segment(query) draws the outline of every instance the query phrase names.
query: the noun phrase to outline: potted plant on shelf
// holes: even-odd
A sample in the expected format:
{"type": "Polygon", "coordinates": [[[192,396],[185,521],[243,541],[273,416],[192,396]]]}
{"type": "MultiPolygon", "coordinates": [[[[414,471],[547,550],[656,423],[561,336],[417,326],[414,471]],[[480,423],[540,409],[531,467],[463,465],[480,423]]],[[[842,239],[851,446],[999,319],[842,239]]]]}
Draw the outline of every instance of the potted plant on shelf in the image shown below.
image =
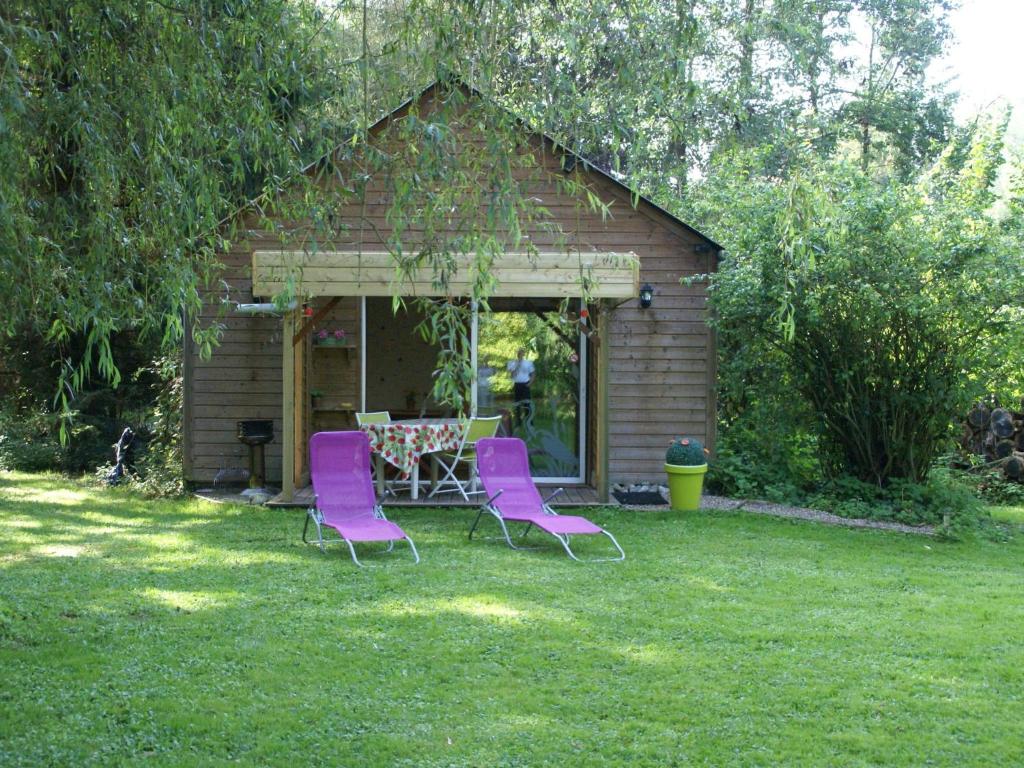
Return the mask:
{"type": "Polygon", "coordinates": [[[318,331],[314,338],[314,343],[319,346],[345,346],[347,341],[346,330],[339,328],[334,330],[322,329],[318,331]]]}
{"type": "Polygon", "coordinates": [[[323,392],[318,389],[311,389],[310,392],[312,408],[315,410],[322,404],[323,392]]]}
{"type": "Polygon", "coordinates": [[[704,476],[707,471],[707,453],[700,441],[693,438],[682,437],[672,441],[666,453],[665,468],[667,473],[671,508],[677,511],[695,511],[699,508],[704,476]]]}

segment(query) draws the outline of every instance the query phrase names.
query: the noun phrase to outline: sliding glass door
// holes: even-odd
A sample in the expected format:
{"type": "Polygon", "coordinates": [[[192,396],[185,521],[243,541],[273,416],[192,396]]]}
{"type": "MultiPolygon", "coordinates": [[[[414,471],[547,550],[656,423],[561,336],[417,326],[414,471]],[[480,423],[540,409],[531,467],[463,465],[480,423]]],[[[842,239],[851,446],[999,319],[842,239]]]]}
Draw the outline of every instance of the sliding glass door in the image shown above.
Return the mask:
{"type": "Polygon", "coordinates": [[[523,439],[527,446],[532,474],[540,482],[582,482],[584,477],[586,393],[586,344],[573,315],[571,319],[558,313],[557,302],[544,300],[512,300],[492,303],[492,312],[479,314],[477,334],[476,408],[480,416],[502,416],[499,433],[523,439]]]}

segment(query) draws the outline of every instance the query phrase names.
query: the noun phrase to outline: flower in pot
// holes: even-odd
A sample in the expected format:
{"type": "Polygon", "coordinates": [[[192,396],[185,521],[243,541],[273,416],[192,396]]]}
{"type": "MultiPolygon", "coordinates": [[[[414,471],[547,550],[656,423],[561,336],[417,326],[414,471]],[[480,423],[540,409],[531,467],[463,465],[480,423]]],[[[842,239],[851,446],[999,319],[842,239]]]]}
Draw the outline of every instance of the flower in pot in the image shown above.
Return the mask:
{"type": "Polygon", "coordinates": [[[312,409],[317,409],[321,405],[323,396],[323,392],[318,389],[311,389],[310,393],[312,404],[312,409]]]}
{"type": "Polygon", "coordinates": [[[683,437],[672,440],[666,453],[665,468],[667,473],[671,508],[678,511],[695,511],[699,508],[704,476],[707,471],[707,453],[700,441],[694,438],[683,437]]]}
{"type": "Polygon", "coordinates": [[[340,329],[333,330],[333,336],[335,340],[338,344],[345,344],[346,340],[346,333],[344,329],[340,329]]]}
{"type": "Polygon", "coordinates": [[[316,335],[316,343],[321,345],[330,343],[329,341],[330,337],[329,332],[325,329],[320,329],[316,335]]]}

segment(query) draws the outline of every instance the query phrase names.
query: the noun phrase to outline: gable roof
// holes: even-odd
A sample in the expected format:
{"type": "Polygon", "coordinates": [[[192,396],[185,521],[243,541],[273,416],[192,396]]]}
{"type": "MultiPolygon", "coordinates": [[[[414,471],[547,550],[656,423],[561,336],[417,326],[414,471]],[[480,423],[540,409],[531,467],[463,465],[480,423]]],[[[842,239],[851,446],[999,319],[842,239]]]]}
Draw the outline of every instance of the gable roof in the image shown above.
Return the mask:
{"type": "MultiPolygon", "coordinates": [[[[549,135],[535,129],[518,116],[512,115],[513,119],[527,132],[539,138],[553,150],[572,160],[574,164],[581,163],[585,171],[604,179],[635,202],[634,209],[642,202],[656,213],[704,241],[719,256],[724,249],[721,245],[676,216],[584,157],[566,147],[549,135]]],[[[382,117],[367,130],[371,133],[378,133],[392,121],[405,115],[413,105],[421,102],[435,95],[443,95],[444,90],[459,88],[472,97],[483,100],[489,98],[481,92],[455,76],[451,76],[448,83],[438,79],[426,87],[417,95],[407,100],[393,110],[382,117]]],[[[314,167],[320,160],[310,165],[314,167]]]]}
{"type": "MultiPolygon", "coordinates": [[[[598,176],[629,197],[637,209],[641,202],[654,213],[704,241],[715,254],[716,258],[720,258],[724,247],[650,199],[627,185],[616,177],[562,144],[552,137],[531,127],[522,119],[513,115],[514,120],[528,133],[539,138],[553,150],[582,163],[585,172],[598,176]]],[[[414,105],[441,91],[447,86],[440,80],[436,80],[414,96],[380,118],[367,130],[371,133],[378,133],[390,122],[401,117],[414,105]]],[[[222,227],[248,209],[258,206],[270,194],[281,191],[294,176],[290,176],[273,190],[268,190],[243,204],[220,220],[217,226],[222,227]]],[[[343,146],[338,146],[309,163],[294,175],[308,173],[322,164],[343,146]]],[[[463,83],[459,78],[451,77],[451,86],[460,88],[473,97],[483,99],[488,98],[476,89],[463,83]]]]}

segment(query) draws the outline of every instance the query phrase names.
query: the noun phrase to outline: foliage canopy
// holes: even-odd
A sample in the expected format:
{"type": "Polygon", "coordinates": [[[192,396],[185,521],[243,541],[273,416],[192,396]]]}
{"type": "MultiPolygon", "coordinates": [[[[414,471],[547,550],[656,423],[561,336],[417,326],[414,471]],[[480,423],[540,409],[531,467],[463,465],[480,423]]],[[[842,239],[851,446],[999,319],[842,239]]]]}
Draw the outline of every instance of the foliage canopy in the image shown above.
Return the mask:
{"type": "Polygon", "coordinates": [[[735,390],[753,382],[758,397],[777,400],[776,413],[788,411],[819,435],[819,457],[830,474],[848,473],[882,487],[897,477],[920,482],[949,440],[951,425],[1002,376],[1024,296],[1024,271],[1020,267],[1020,231],[988,216],[992,184],[1001,161],[1001,125],[978,129],[959,154],[952,147],[916,185],[897,184],[889,176],[867,174],[852,165],[808,158],[806,165],[784,182],[756,176],[757,158],[739,157],[719,166],[703,200],[708,215],[716,215],[731,253],[713,280],[712,294],[721,335],[726,415],[735,421],[763,410],[735,390]],[[798,393],[798,406],[781,403],[798,393]],[[762,374],[777,377],[774,387],[762,374]]]}
{"type": "MultiPolygon", "coordinates": [[[[405,0],[383,3],[300,0],[105,1],[12,0],[0,8],[0,214],[0,269],[19,278],[0,284],[9,365],[40,339],[58,350],[52,390],[65,417],[81,407],[90,376],[117,386],[133,356],[119,354],[119,337],[169,352],[188,334],[209,354],[221,328],[199,324],[201,302],[219,296],[217,251],[238,234],[222,226],[243,205],[310,224],[295,235],[311,246],[368,223],[334,218],[338,199],[364,199],[366,178],[382,173],[393,187],[389,242],[397,279],[422,271],[443,285],[458,256],[473,256],[473,299],[486,307],[494,261],[546,215],[515,182],[520,117],[714,235],[731,253],[714,288],[720,330],[723,434],[764,435],[764,424],[793,425],[785,440],[786,474],[800,483],[813,473],[806,456],[815,449],[831,472],[850,470],[874,483],[923,475],[958,407],[996,379],[1018,389],[1023,374],[998,368],[1023,354],[1002,342],[1009,322],[1020,322],[1019,261],[1011,257],[1024,225],[1019,188],[1003,224],[987,216],[1001,135],[998,125],[958,134],[950,116],[953,95],[925,75],[949,40],[948,0],[693,0],[689,2],[405,0]],[[456,98],[430,119],[416,115],[392,127],[386,152],[368,142],[368,126],[431,81],[453,73],[489,96],[466,116],[456,98]],[[469,149],[458,138],[465,119],[486,128],[487,142],[469,149]]],[[[465,301],[422,302],[423,333],[442,349],[435,395],[458,405],[470,376],[465,301]]],[[[572,188],[591,207],[602,203],[572,188]]]]}
{"type": "MultiPolygon", "coordinates": [[[[110,338],[125,330],[170,349],[188,332],[208,351],[219,330],[196,323],[202,292],[215,288],[218,224],[249,199],[304,180],[297,171],[338,144],[357,149],[375,117],[442,73],[453,72],[495,97],[494,126],[504,106],[678,210],[678,194],[714,157],[737,146],[769,146],[775,168],[784,168],[793,141],[809,141],[825,153],[856,137],[864,164],[877,155],[909,167],[928,154],[950,127],[948,96],[925,85],[922,73],[947,38],[946,4],[915,0],[824,0],[814,3],[708,0],[680,4],[597,2],[529,3],[522,0],[316,3],[311,0],[206,0],[194,3],[112,1],[101,4],[14,0],[0,10],[2,77],[0,81],[0,159],[9,170],[0,181],[0,269],[21,279],[0,289],[6,308],[2,332],[42,337],[61,348],[59,387],[62,410],[94,371],[116,386],[120,376],[110,338]],[[849,45],[860,27],[869,31],[868,46],[849,45]]],[[[362,161],[398,169],[403,214],[443,222],[451,197],[431,194],[432,184],[466,178],[465,159],[455,159],[451,138],[429,123],[411,124],[401,139],[407,150],[362,161]]],[[[479,253],[479,298],[486,299],[489,265],[498,249],[493,219],[442,229],[417,267],[441,274],[452,251],[479,253]]],[[[505,129],[478,158],[479,167],[492,169],[498,218],[514,232],[529,203],[503,175],[505,129]]],[[[292,199],[299,213],[323,224],[330,205],[310,185],[292,199]]],[[[464,355],[452,348],[440,382],[454,393],[464,355]]],[[[429,307],[437,327],[454,327],[457,307],[429,307]]],[[[409,265],[402,242],[392,243],[399,270],[409,265]]],[[[358,174],[345,187],[360,195],[358,174]]]]}

